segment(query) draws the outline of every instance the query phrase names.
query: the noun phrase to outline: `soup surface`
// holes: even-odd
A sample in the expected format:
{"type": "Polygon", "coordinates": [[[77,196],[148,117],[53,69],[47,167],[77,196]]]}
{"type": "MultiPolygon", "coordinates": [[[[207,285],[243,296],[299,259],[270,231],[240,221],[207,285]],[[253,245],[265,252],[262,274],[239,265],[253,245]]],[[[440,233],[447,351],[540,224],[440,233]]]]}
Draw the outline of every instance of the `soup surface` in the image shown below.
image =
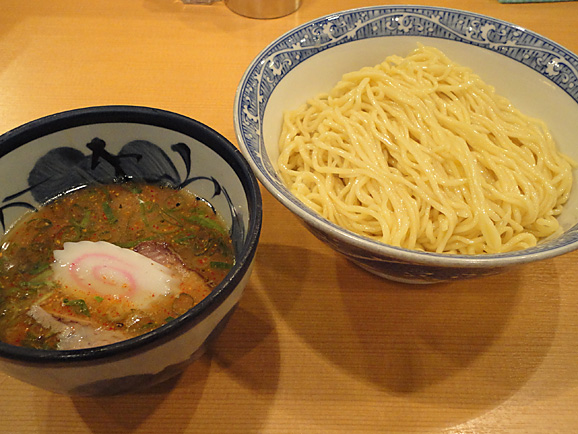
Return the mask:
{"type": "Polygon", "coordinates": [[[0,340],[10,344],[43,349],[74,349],[104,345],[140,335],[173,320],[201,301],[225,276],[235,262],[232,243],[224,223],[207,202],[183,190],[144,184],[125,183],[119,184],[89,186],[58,198],[22,218],[5,236],[0,251],[0,340]]]}

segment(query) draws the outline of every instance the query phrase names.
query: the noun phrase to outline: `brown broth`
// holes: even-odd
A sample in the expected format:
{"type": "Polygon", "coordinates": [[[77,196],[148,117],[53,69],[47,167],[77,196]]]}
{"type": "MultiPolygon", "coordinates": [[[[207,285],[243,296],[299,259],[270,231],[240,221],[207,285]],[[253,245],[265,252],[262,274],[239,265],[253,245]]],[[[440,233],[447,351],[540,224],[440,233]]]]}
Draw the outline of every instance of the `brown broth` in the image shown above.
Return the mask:
{"type": "Polygon", "coordinates": [[[122,184],[90,186],[60,197],[22,218],[4,237],[0,255],[0,340],[11,344],[37,348],[58,349],[59,337],[55,331],[42,325],[27,313],[31,306],[40,304],[50,312],[57,314],[60,319],[68,317],[103,329],[116,330],[129,337],[145,333],[173,319],[201,301],[226,275],[234,263],[234,254],[231,240],[223,222],[208,203],[185,191],[151,185],[128,183],[122,184]],[[159,301],[154,312],[140,312],[122,305],[118,300],[95,297],[71,300],[55,280],[51,280],[53,252],[63,248],[64,242],[105,241],[118,246],[131,249],[143,242],[161,242],[168,246],[182,261],[187,270],[193,270],[196,277],[202,276],[203,285],[181,285],[179,294],[169,300],[159,301]]]}

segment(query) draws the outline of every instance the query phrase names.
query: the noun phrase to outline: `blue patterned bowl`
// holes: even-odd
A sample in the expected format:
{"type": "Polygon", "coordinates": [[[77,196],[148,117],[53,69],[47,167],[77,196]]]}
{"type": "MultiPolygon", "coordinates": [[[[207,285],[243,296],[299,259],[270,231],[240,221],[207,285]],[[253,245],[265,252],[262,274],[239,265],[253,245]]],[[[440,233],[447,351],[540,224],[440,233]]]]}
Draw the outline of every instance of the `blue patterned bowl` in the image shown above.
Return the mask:
{"type": "Polygon", "coordinates": [[[234,119],[238,144],[258,178],[271,194],[299,218],[310,231],[331,247],[369,271],[385,278],[407,283],[431,283],[498,273],[508,267],[561,255],[578,248],[578,190],[575,182],[573,192],[559,220],[565,232],[558,238],[517,253],[472,256],[434,254],[393,247],[358,236],[327,221],[305,206],[290,193],[275,170],[283,111],[297,107],[316,94],[329,91],[345,73],[380,63],[390,54],[406,55],[420,43],[437,47],[457,62],[470,67],[524,112],[547,122],[561,150],[578,161],[578,147],[574,145],[578,132],[578,57],[556,43],[523,28],[492,18],[458,10],[420,6],[381,6],[356,9],[333,14],[301,25],[272,42],[250,64],[239,84],[235,98],[234,119]]]}
{"type": "Polygon", "coordinates": [[[193,192],[209,201],[229,225],[235,249],[236,263],[227,276],[210,295],[182,316],[151,332],[116,344],[79,350],[51,351],[22,348],[0,342],[0,369],[9,375],[42,388],[65,394],[86,395],[115,394],[138,390],[163,381],[179,373],[202,353],[207,344],[221,331],[240,300],[250,275],[261,229],[262,205],[258,183],[246,161],[238,150],[220,134],[195,120],[165,111],[141,107],[109,106],[82,109],[61,113],[34,121],[0,136],[0,224],[5,231],[26,210],[33,209],[47,200],[88,182],[108,183],[127,177],[152,183],[160,180],[193,192]]]}

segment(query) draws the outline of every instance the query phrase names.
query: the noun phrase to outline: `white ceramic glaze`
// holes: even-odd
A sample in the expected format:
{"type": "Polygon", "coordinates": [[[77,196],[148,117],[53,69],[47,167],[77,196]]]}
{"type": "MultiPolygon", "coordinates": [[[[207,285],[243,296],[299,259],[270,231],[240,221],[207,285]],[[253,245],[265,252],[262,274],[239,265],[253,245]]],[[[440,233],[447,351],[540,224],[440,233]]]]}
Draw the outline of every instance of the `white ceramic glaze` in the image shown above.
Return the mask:
{"type": "Polygon", "coordinates": [[[561,150],[578,161],[578,148],[575,144],[578,131],[578,57],[554,42],[523,28],[496,19],[458,10],[419,6],[378,6],[346,11],[323,17],[297,27],[274,41],[261,52],[248,67],[238,86],[234,111],[235,128],[240,147],[262,184],[319,238],[364,268],[378,275],[403,282],[426,283],[467,278],[498,272],[509,266],[563,254],[578,247],[578,178],[574,182],[573,192],[560,219],[565,234],[557,239],[545,242],[534,248],[509,254],[468,256],[426,253],[392,247],[357,236],[323,219],[296,199],[283,184],[276,171],[279,138],[283,111],[296,108],[312,96],[331,89],[344,73],[380,63],[390,54],[406,55],[420,43],[437,47],[458,63],[470,67],[524,112],[547,122],[561,150]]]}

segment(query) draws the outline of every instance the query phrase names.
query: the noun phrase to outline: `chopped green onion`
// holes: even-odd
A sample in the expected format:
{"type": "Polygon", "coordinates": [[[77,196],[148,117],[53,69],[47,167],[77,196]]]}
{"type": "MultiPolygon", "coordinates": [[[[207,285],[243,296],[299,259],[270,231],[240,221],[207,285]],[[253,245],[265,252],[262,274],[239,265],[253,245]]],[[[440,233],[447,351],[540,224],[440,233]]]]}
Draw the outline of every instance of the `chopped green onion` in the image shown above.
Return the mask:
{"type": "Polygon", "coordinates": [[[183,236],[182,236],[178,238],[174,238],[173,241],[175,243],[179,244],[183,244],[191,240],[192,239],[196,238],[197,234],[191,234],[183,236]]]}
{"type": "Polygon", "coordinates": [[[63,300],[63,305],[71,307],[75,312],[89,317],[91,316],[89,309],[84,300],[80,299],[72,300],[66,298],[64,299],[63,300]]]}
{"type": "Polygon", "coordinates": [[[79,226],[83,229],[85,229],[88,225],[90,221],[91,214],[92,214],[90,210],[88,209],[86,209],[83,218],[80,223],[79,226]]]}
{"type": "Polygon", "coordinates": [[[107,220],[111,223],[115,223],[117,220],[108,202],[103,202],[102,205],[103,211],[107,220]]]}
{"type": "Polygon", "coordinates": [[[168,208],[161,208],[161,213],[170,220],[176,225],[180,227],[182,227],[181,219],[179,219],[177,215],[176,217],[174,211],[168,208]]]}
{"type": "Polygon", "coordinates": [[[138,184],[129,183],[124,185],[125,187],[128,186],[128,190],[137,195],[142,193],[142,187],[138,184]]]}
{"type": "Polygon", "coordinates": [[[210,265],[212,268],[221,269],[228,269],[232,268],[233,264],[225,262],[217,261],[212,261],[211,260],[210,265]]]}
{"type": "Polygon", "coordinates": [[[226,229],[221,226],[217,221],[204,217],[195,215],[191,215],[184,218],[189,222],[197,224],[206,228],[215,230],[221,233],[227,233],[226,229]]]}
{"type": "Polygon", "coordinates": [[[55,235],[55,239],[59,239],[63,242],[70,241],[77,241],[81,238],[82,229],[79,225],[72,222],[70,225],[62,227],[55,235]]]}
{"type": "Polygon", "coordinates": [[[36,263],[34,267],[30,270],[29,271],[30,274],[35,275],[39,275],[45,271],[50,268],[50,263],[46,262],[39,262],[41,263],[36,263]]]}

